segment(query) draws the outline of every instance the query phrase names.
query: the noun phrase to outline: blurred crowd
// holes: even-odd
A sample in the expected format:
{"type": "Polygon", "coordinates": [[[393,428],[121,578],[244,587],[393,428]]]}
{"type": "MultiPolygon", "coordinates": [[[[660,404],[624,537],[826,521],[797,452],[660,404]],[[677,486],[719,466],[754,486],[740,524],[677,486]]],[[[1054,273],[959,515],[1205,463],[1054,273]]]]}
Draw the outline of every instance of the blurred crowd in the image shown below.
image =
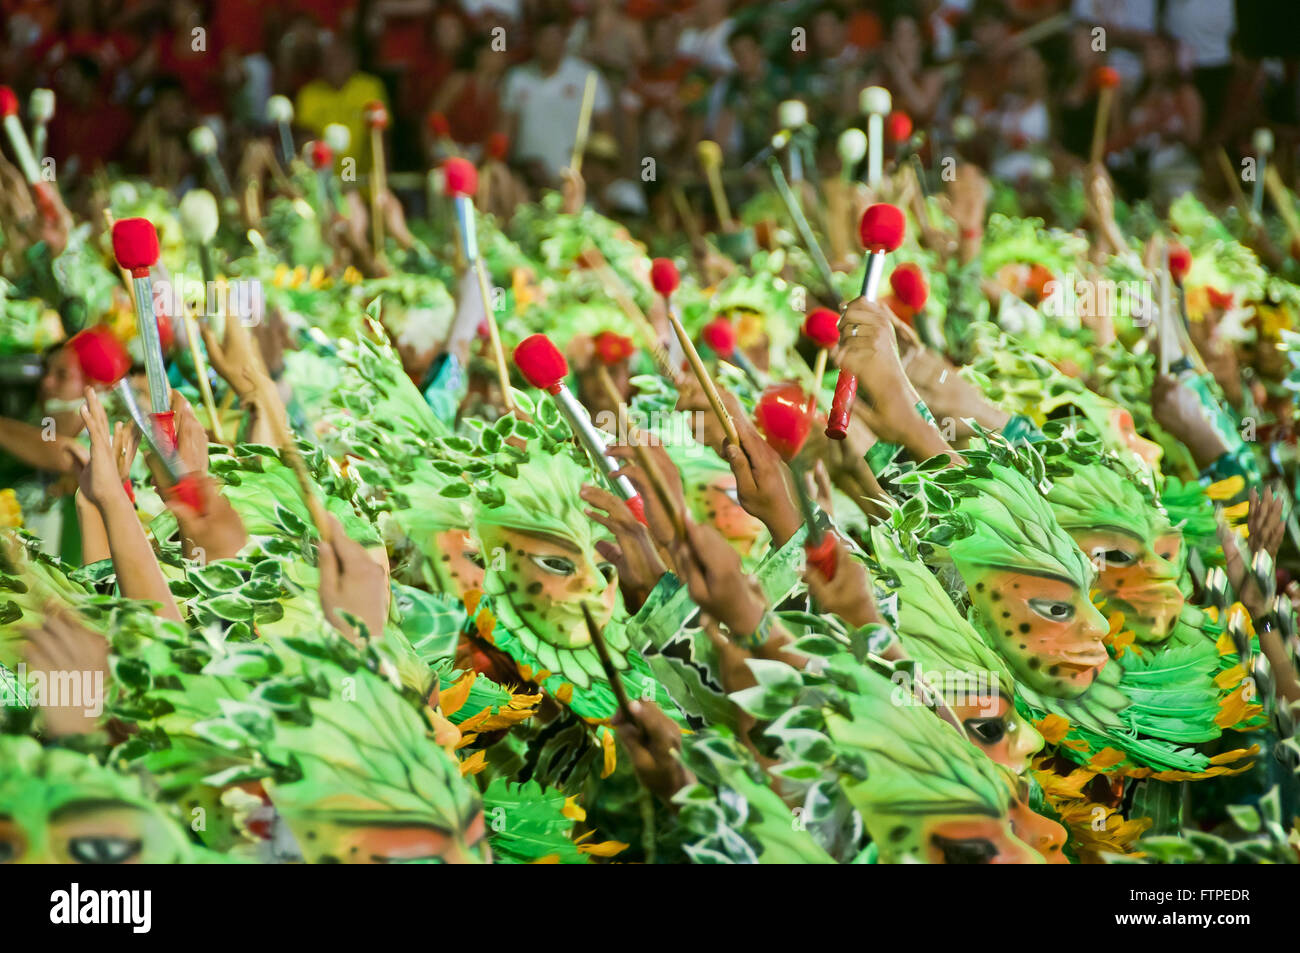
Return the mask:
{"type": "Polygon", "coordinates": [[[924,137],[927,168],[952,151],[984,164],[1003,180],[1045,173],[1071,155],[1086,159],[1098,97],[1097,70],[1109,66],[1120,81],[1107,149],[1107,164],[1124,193],[1164,199],[1191,188],[1224,189],[1216,151],[1248,155],[1252,130],[1271,125],[1280,150],[1290,150],[1298,118],[1297,31],[1288,28],[1292,2],[1217,0],[795,0],[770,4],[737,0],[174,0],[0,0],[4,18],[0,79],[23,93],[46,86],[58,94],[48,144],[65,194],[101,164],[178,188],[203,183],[204,169],[186,145],[196,124],[212,125],[232,171],[249,136],[265,131],[267,100],[277,93],[292,98],[300,143],[335,122],[349,127],[358,173],[369,168],[361,107],[378,99],[393,113],[388,158],[394,170],[421,171],[454,150],[474,159],[497,149],[530,187],[554,186],[568,160],[585,95],[590,95],[593,117],[586,172],[591,201],[623,216],[643,214],[666,174],[679,182],[698,176],[692,145],[711,138],[732,170],[766,145],[780,101],[802,98],[817,134],[819,162],[833,165],[835,136],[860,123],[859,92],[872,83],[894,90],[894,105],[924,137]]]}

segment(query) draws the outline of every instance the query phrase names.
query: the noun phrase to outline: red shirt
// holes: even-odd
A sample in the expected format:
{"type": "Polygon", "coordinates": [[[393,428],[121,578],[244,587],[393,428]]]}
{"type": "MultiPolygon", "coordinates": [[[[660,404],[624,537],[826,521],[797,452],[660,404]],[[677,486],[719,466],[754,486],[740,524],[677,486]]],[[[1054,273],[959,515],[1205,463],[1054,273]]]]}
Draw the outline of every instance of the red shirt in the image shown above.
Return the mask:
{"type": "Polygon", "coordinates": [[[49,125],[49,153],[62,165],[74,157],[78,158],[83,176],[101,163],[105,164],[120,159],[134,127],[134,121],[129,109],[102,100],[85,109],[77,109],[66,103],[60,103],[49,125]]]}
{"type": "Polygon", "coordinates": [[[177,52],[176,32],[169,30],[158,35],[159,72],[174,77],[181,85],[191,106],[196,112],[204,114],[225,112],[225,99],[220,84],[220,58],[221,44],[215,30],[208,32],[206,50],[201,52],[193,51],[187,36],[182,42],[181,49],[185,52],[177,52]]]}

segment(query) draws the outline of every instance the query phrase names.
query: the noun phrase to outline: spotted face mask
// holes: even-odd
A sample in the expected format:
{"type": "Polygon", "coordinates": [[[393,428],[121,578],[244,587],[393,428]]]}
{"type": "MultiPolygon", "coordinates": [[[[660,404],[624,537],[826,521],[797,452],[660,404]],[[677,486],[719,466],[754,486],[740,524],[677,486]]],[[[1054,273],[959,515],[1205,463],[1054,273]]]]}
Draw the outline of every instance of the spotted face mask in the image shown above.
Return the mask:
{"type": "Polygon", "coordinates": [[[1163,511],[1140,488],[1141,475],[1124,467],[1116,458],[1098,458],[1098,462],[1084,463],[1067,459],[1070,472],[1055,479],[1047,498],[1058,521],[1092,563],[1098,574],[1096,584],[1105,612],[1123,612],[1125,628],[1131,629],[1140,643],[1156,644],[1169,639],[1185,603],[1179,583],[1187,560],[1182,534],[1171,526],[1163,511]]]}
{"type": "Polygon", "coordinates": [[[612,620],[617,599],[617,576],[611,563],[600,559],[597,553],[582,549],[575,540],[553,533],[529,531],[498,526],[484,526],[479,535],[488,561],[484,589],[491,597],[499,618],[516,617],[526,633],[516,632],[537,653],[544,666],[554,659],[553,671],[568,668],[568,657],[576,650],[585,654],[591,647],[591,639],[582,609],[585,602],[591,610],[597,625],[603,628],[612,620]]]}
{"type": "Polygon", "coordinates": [[[1094,568],[1071,538],[1064,532],[1036,486],[1022,473],[976,450],[959,502],[955,526],[960,532],[947,549],[967,588],[973,609],[972,620],[988,644],[1007,662],[1017,680],[1037,692],[1060,698],[1076,698],[1087,690],[1109,658],[1102,640],[1109,630],[1105,619],[1088,598],[1095,575],[1094,568]]]}
{"type": "Polygon", "coordinates": [[[971,591],[971,598],[983,631],[1018,678],[1034,690],[1057,697],[1076,697],[1086,691],[1109,658],[1102,640],[1109,630],[1105,619],[1089,600],[1087,590],[1072,580],[1053,575],[1038,575],[1015,569],[986,567],[962,573],[971,591]]]}

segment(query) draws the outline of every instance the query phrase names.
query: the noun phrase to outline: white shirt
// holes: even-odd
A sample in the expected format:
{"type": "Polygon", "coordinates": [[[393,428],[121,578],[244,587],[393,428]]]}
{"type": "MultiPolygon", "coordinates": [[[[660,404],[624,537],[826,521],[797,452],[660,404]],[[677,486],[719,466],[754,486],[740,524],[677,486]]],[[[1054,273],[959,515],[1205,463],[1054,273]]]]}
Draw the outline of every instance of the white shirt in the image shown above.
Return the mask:
{"type": "Polygon", "coordinates": [[[1164,20],[1165,29],[1189,48],[1194,67],[1216,67],[1229,63],[1231,58],[1230,41],[1236,29],[1234,0],[1168,0],[1164,20]]]}
{"type": "MultiPolygon", "coordinates": [[[[594,68],[578,58],[566,57],[552,76],[543,77],[535,64],[526,64],[512,69],[506,76],[502,98],[502,109],[518,117],[514,148],[516,158],[523,160],[540,159],[553,176],[570,164],[587,78],[594,68]]],[[[610,109],[610,95],[607,85],[598,73],[593,104],[593,115],[606,112],[610,109]]]]}
{"type": "MultiPolygon", "coordinates": [[[[1157,0],[1072,0],[1071,13],[1075,21],[1084,23],[1092,27],[1112,27],[1125,30],[1155,33],[1157,29],[1157,0]]],[[[1109,53],[1109,62],[1120,74],[1126,87],[1135,87],[1140,81],[1143,74],[1142,58],[1139,52],[1120,47],[1107,37],[1106,48],[1109,53]]]]}
{"type": "Polygon", "coordinates": [[[689,27],[683,30],[679,38],[677,52],[683,57],[694,62],[715,73],[728,73],[734,70],[735,65],[728,46],[728,40],[734,26],[733,20],[727,19],[705,30],[689,27]]]}

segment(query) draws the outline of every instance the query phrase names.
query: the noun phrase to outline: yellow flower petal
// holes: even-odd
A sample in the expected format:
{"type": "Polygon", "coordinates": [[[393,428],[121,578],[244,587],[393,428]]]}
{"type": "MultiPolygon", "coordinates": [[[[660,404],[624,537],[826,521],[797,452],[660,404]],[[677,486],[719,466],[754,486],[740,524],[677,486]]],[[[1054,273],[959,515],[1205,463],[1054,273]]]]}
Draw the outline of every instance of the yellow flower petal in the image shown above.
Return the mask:
{"type": "Polygon", "coordinates": [[[1218,502],[1225,501],[1234,497],[1241,493],[1245,487],[1244,478],[1240,475],[1236,475],[1213,483],[1205,489],[1205,494],[1208,499],[1218,502]]]}
{"type": "Polygon", "coordinates": [[[1070,728],[1070,722],[1062,716],[1050,713],[1035,726],[1048,744],[1058,744],[1064,739],[1070,728]]]}
{"type": "Polygon", "coordinates": [[[439,693],[439,707],[444,715],[451,716],[460,710],[468,699],[472,686],[477,678],[477,672],[469,671],[450,688],[444,690],[439,693]]]}
{"type": "Polygon", "coordinates": [[[584,821],[587,815],[584,809],[578,804],[576,796],[566,798],[562,812],[565,817],[578,822],[584,821]]]}
{"type": "Polygon", "coordinates": [[[625,850],[630,846],[624,842],[612,841],[578,845],[577,850],[582,853],[602,857],[612,857],[625,850]]]}

